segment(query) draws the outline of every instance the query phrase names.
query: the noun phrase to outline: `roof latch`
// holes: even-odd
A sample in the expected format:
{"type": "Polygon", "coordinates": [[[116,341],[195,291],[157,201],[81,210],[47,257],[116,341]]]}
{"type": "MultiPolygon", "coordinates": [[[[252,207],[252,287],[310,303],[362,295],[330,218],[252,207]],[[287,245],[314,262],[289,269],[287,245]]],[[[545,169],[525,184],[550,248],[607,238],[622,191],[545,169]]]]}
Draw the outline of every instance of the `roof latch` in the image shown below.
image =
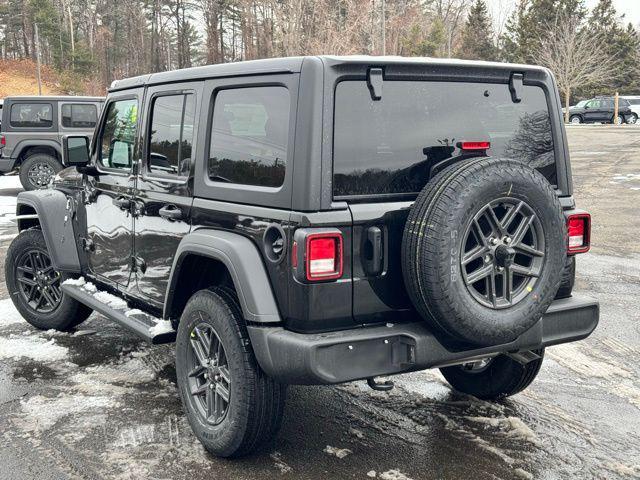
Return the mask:
{"type": "Polygon", "coordinates": [[[524,75],[521,73],[512,73],[510,79],[509,84],[509,88],[511,95],[512,101],[515,103],[520,103],[522,99],[523,79],[524,75]]]}
{"type": "Polygon", "coordinates": [[[378,101],[382,98],[383,84],[383,72],[382,68],[369,68],[367,76],[367,83],[371,96],[372,100],[378,101]]]}

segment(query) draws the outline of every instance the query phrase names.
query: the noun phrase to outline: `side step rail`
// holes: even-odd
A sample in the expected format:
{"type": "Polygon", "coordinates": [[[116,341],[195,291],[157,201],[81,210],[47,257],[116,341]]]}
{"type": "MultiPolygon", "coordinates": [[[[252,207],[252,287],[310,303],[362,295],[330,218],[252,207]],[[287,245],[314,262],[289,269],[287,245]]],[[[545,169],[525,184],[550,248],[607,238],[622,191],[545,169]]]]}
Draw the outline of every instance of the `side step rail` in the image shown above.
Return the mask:
{"type": "Polygon", "coordinates": [[[158,344],[171,343],[175,341],[176,333],[171,326],[170,322],[159,319],[137,309],[130,309],[124,300],[105,291],[99,291],[93,283],[87,282],[82,278],[63,281],[61,288],[64,293],[84,304],[141,337],[152,344],[158,344]]]}

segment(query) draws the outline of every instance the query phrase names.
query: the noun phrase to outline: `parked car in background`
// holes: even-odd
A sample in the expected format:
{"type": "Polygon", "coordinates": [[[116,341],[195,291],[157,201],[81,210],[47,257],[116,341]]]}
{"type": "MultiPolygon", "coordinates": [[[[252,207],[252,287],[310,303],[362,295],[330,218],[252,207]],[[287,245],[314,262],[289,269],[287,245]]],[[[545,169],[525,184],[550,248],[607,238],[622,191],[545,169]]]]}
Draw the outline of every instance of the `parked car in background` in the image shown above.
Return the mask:
{"type": "Polygon", "coordinates": [[[67,134],[92,135],[104,101],[103,97],[49,96],[26,96],[4,98],[4,107],[1,112],[0,133],[0,175],[18,171],[21,183],[26,190],[46,188],[54,175],[64,167],[62,156],[62,135],[67,134]]]}
{"type": "Polygon", "coordinates": [[[615,101],[613,97],[597,97],[586,101],[581,107],[580,103],[574,107],[570,107],[569,112],[570,115],[569,122],[573,124],[590,123],[618,123],[616,124],[626,123],[635,124],[638,118],[638,114],[633,112],[629,101],[621,97],[619,98],[618,111],[618,115],[615,119],[615,101]]]}
{"type": "Polygon", "coordinates": [[[637,117],[635,118],[640,117],[640,95],[630,96],[625,96],[627,95],[619,97],[629,102],[631,110],[636,116],[637,117]]]}

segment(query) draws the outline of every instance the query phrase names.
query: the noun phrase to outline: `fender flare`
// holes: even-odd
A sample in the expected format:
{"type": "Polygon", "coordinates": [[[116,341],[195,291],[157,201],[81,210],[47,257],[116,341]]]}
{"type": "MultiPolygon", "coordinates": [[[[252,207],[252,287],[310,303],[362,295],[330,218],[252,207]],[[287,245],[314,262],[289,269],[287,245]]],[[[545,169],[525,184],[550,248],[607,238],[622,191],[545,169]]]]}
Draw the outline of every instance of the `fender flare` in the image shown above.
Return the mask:
{"type": "Polygon", "coordinates": [[[52,263],[56,270],[76,273],[80,273],[81,269],[72,220],[72,212],[68,207],[68,200],[66,195],[58,190],[48,189],[23,192],[18,193],[16,212],[20,216],[22,206],[26,205],[35,210],[38,217],[52,263]]]}
{"type": "Polygon", "coordinates": [[[53,140],[38,140],[34,139],[32,140],[23,140],[18,143],[14,148],[11,154],[12,158],[19,159],[23,151],[28,148],[35,147],[49,147],[54,149],[58,154],[62,165],[62,158],[63,158],[61,145],[57,142],[53,140]]]}
{"type": "Polygon", "coordinates": [[[186,235],[179,244],[174,258],[164,305],[164,318],[168,318],[174,298],[175,292],[183,261],[189,255],[199,255],[217,260],[224,264],[228,270],[234,283],[242,311],[245,319],[250,322],[263,323],[276,323],[281,321],[277,305],[263,261],[257,247],[247,238],[238,234],[225,231],[208,229],[200,229],[186,235]]]}

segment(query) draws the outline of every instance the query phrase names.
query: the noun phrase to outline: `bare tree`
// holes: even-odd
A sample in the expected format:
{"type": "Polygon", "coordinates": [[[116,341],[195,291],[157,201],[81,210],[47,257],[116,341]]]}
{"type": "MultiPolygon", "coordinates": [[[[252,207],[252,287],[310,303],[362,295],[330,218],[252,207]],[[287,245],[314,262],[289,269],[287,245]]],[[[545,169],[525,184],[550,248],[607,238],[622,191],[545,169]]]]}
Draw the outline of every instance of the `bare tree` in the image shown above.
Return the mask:
{"type": "Polygon", "coordinates": [[[540,40],[539,45],[534,51],[533,56],[536,62],[551,69],[555,76],[560,90],[565,96],[565,121],[569,122],[569,110],[570,96],[573,89],[584,85],[604,83],[612,76],[612,72],[617,68],[617,59],[611,56],[606,52],[604,39],[583,27],[579,19],[575,16],[568,17],[558,17],[554,23],[549,25],[544,36],[540,40]]]}

